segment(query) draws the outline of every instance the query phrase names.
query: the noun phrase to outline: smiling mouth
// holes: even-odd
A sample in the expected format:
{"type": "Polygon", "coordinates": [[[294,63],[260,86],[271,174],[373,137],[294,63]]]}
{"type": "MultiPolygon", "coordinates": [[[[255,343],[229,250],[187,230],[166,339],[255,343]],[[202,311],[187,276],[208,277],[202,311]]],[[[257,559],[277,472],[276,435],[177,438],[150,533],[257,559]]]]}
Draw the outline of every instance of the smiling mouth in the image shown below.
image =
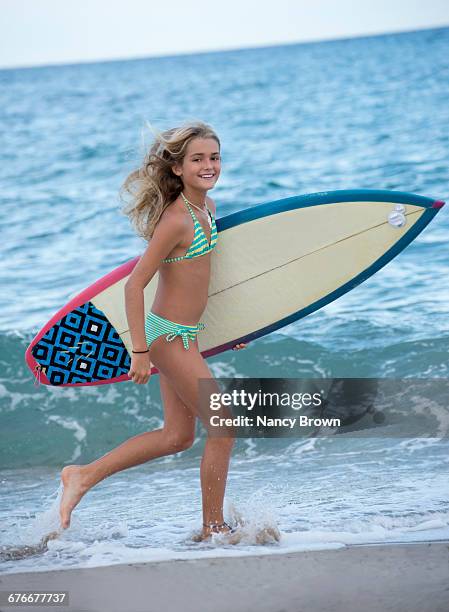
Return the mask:
{"type": "Polygon", "coordinates": [[[199,175],[199,177],[205,179],[209,179],[214,178],[215,174],[208,174],[206,175],[199,175]]]}

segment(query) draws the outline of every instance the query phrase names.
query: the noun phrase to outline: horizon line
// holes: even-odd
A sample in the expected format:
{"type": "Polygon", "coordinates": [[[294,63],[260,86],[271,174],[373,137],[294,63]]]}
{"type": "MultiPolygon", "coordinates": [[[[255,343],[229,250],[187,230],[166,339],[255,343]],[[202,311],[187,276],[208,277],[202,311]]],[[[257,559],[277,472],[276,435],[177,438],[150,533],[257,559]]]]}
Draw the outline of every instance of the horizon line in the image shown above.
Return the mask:
{"type": "Polygon", "coordinates": [[[17,70],[27,70],[31,69],[64,67],[82,65],[127,62],[167,58],[172,58],[188,56],[193,56],[249,50],[274,48],[288,46],[294,46],[359,39],[379,37],[398,34],[403,34],[424,31],[441,30],[449,28],[449,23],[445,25],[426,26],[410,29],[385,31],[373,33],[365,33],[351,35],[330,37],[319,39],[313,39],[298,41],[292,41],[250,45],[242,47],[225,47],[217,49],[180,51],[176,53],[163,53],[159,54],[125,57],[95,58],[97,59],[74,60],[36,64],[29,64],[6,66],[0,66],[0,71],[17,70]]]}

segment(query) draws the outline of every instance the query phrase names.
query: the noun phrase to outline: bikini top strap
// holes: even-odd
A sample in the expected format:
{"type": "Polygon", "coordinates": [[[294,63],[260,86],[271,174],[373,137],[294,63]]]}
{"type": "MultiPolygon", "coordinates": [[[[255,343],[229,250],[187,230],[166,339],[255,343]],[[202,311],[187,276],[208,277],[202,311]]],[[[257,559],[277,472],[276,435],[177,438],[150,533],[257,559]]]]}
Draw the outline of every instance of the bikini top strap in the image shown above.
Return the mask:
{"type": "MultiPolygon", "coordinates": [[[[193,219],[200,223],[191,206],[185,199],[184,201],[188,208],[193,219]]],[[[211,212],[206,203],[206,208],[212,224],[214,221],[214,217],[213,217],[211,212]]]]}

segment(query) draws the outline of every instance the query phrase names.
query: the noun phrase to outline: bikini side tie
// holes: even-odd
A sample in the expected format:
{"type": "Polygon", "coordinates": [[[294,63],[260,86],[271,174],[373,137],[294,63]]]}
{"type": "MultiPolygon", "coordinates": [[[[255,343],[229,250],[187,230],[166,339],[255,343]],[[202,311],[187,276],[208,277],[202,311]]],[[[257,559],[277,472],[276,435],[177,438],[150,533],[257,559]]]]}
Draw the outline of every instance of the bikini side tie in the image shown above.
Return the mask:
{"type": "MultiPolygon", "coordinates": [[[[181,336],[185,350],[189,348],[188,340],[190,339],[189,336],[194,330],[190,331],[178,329],[177,330],[166,335],[166,341],[169,342],[173,341],[177,336],[181,336]]],[[[197,328],[198,331],[204,329],[205,329],[205,324],[201,323],[198,323],[197,328]]]]}

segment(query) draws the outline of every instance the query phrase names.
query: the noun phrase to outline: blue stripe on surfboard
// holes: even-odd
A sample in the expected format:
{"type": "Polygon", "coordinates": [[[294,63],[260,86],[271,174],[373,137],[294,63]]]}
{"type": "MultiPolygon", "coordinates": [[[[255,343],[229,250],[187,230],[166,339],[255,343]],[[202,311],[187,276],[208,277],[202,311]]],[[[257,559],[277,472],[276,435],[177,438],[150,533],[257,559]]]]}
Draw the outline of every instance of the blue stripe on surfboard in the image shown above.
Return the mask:
{"type": "Polygon", "coordinates": [[[431,208],[436,199],[405,192],[386,190],[358,189],[360,190],[340,190],[307,194],[264,203],[236,212],[216,220],[217,230],[221,231],[263,217],[283,212],[317,205],[359,201],[388,202],[406,204],[427,208],[431,208]]]}

